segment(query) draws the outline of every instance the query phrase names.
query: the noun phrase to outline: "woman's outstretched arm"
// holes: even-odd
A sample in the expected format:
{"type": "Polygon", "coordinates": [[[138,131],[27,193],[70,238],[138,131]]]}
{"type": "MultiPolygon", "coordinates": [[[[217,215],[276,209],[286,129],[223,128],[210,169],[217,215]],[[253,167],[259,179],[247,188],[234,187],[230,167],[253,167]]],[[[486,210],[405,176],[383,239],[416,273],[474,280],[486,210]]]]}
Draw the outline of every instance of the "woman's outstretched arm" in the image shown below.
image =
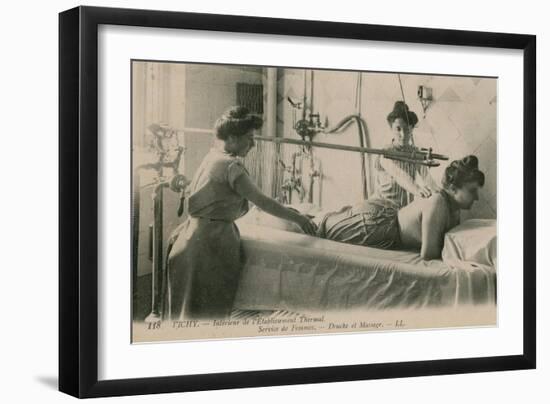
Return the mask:
{"type": "Polygon", "coordinates": [[[317,229],[315,224],[307,217],[294,210],[287,208],[275,200],[265,195],[250,179],[249,175],[241,175],[234,181],[234,189],[239,195],[253,203],[262,210],[277,217],[297,223],[306,234],[315,235],[317,229]]]}
{"type": "Polygon", "coordinates": [[[417,195],[425,198],[429,197],[431,193],[426,187],[422,186],[418,186],[413,180],[410,175],[400,168],[392,161],[388,159],[382,158],[380,160],[380,164],[385,171],[390,174],[399,185],[408,192],[414,195],[417,195]]]}

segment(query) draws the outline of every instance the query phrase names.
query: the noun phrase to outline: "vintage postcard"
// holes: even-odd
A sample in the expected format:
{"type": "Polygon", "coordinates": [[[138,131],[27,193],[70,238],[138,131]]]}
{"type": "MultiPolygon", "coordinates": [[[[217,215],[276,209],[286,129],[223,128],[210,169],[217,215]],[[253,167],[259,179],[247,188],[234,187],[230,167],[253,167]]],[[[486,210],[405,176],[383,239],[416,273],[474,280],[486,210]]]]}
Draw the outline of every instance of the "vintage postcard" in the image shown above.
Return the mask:
{"type": "Polygon", "coordinates": [[[497,77],[447,75],[443,72],[418,73],[315,69],[133,60],[131,64],[132,146],[132,343],[186,340],[387,331],[497,325],[497,77]]]}

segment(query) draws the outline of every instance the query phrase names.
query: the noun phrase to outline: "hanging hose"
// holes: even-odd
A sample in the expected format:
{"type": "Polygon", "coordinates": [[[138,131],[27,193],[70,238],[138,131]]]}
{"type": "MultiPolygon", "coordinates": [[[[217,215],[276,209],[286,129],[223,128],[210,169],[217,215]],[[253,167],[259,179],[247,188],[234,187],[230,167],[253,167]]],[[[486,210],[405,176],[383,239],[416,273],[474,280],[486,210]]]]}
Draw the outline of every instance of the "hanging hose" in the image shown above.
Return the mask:
{"type": "MultiPolygon", "coordinates": [[[[366,135],[366,130],[363,119],[357,115],[350,115],[341,120],[335,127],[327,130],[324,132],[329,134],[334,133],[340,132],[349,126],[352,122],[356,123],[358,130],[359,139],[360,147],[369,147],[368,142],[366,135]]],[[[365,200],[368,199],[368,183],[365,162],[366,164],[365,153],[360,153],[361,165],[361,173],[362,185],[363,197],[365,200]]]]}
{"type": "MultiPolygon", "coordinates": [[[[368,135],[368,131],[365,120],[361,118],[360,120],[362,127],[365,146],[367,148],[371,148],[372,146],[370,142],[370,138],[368,135]]],[[[367,192],[367,199],[368,197],[368,191],[372,190],[371,183],[371,178],[372,178],[370,174],[372,171],[372,164],[371,155],[368,155],[368,159],[369,175],[366,176],[367,192]]]]}

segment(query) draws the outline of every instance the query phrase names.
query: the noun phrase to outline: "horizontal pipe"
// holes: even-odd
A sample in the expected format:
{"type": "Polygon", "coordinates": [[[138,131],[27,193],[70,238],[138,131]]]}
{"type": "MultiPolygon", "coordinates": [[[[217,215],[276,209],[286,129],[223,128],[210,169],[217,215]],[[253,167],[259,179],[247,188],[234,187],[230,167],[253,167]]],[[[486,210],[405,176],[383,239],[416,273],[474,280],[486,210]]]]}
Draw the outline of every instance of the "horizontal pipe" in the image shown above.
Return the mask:
{"type": "MultiPolygon", "coordinates": [[[[296,139],[259,136],[255,136],[254,139],[261,141],[268,141],[278,143],[283,143],[308,146],[340,150],[376,154],[399,156],[405,157],[405,154],[409,156],[412,154],[408,152],[390,151],[383,149],[378,149],[354,146],[351,146],[319,142],[305,141],[296,139]]],[[[209,134],[214,134],[213,130],[198,128],[186,128],[182,129],[177,129],[178,132],[195,132],[209,134]]],[[[448,160],[448,157],[443,155],[432,153],[432,159],[444,160],[448,160]]],[[[427,152],[417,151],[416,154],[421,155],[427,155],[427,152]]],[[[152,167],[143,167],[147,169],[152,167]]]]}
{"type": "Polygon", "coordinates": [[[299,139],[283,138],[271,138],[263,136],[255,136],[254,138],[255,140],[275,142],[276,143],[283,143],[316,147],[322,148],[326,148],[342,150],[368,153],[376,149],[371,149],[362,147],[334,144],[317,142],[298,140],[299,139]]]}
{"type": "MultiPolygon", "coordinates": [[[[254,136],[255,140],[275,142],[276,143],[284,143],[332,149],[365,153],[386,155],[390,155],[398,157],[404,157],[412,156],[413,153],[396,151],[389,151],[385,149],[378,149],[354,146],[341,145],[337,144],[325,143],[286,138],[274,138],[262,136],[254,136]]],[[[432,154],[432,158],[447,160],[448,157],[436,154],[432,154]]],[[[416,154],[420,156],[427,155],[427,152],[417,151],[416,154]]]]}

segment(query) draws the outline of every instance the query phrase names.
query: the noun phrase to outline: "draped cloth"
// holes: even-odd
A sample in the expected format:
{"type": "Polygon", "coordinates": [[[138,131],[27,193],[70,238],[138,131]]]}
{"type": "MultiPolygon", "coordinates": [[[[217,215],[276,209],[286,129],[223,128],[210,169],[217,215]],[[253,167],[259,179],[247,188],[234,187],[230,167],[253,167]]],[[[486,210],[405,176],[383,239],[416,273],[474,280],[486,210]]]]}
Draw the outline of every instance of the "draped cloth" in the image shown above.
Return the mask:
{"type": "Polygon", "coordinates": [[[166,289],[162,317],[169,320],[224,318],[230,315],[233,305],[243,264],[239,231],[233,221],[248,211],[248,202],[237,193],[234,188],[236,178],[249,174],[237,158],[213,148],[202,162],[191,184],[191,194],[188,199],[188,218],[173,234],[168,243],[166,289]]]}

